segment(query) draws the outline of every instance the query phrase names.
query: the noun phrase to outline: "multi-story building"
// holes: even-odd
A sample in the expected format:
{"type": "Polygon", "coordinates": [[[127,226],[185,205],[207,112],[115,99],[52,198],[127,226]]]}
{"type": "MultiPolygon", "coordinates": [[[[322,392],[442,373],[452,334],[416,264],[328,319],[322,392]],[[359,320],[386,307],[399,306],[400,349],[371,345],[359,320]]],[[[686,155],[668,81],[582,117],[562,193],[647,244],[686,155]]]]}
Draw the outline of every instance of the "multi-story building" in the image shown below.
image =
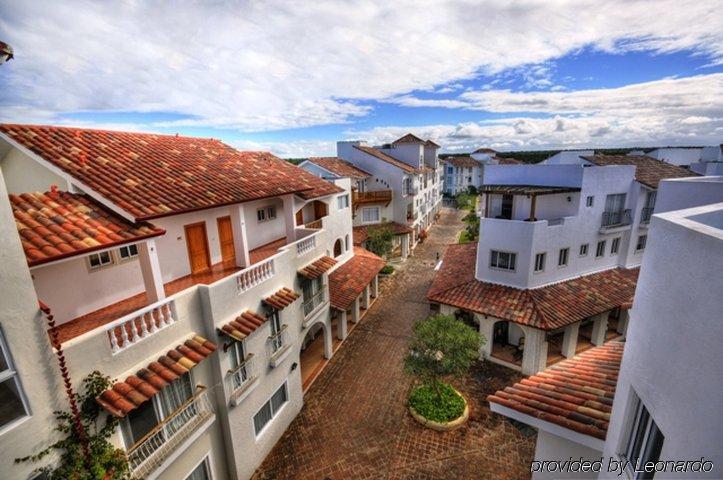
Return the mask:
{"type": "Polygon", "coordinates": [[[391,192],[392,200],[386,207],[378,205],[361,205],[356,214],[360,217],[360,226],[371,225],[386,221],[407,226],[412,229],[412,248],[416,245],[419,234],[433,222],[436,214],[441,207],[442,195],[442,167],[437,155],[438,145],[430,140],[423,140],[409,133],[390,144],[374,147],[368,146],[362,141],[337,141],[337,156],[371,175],[365,179],[365,197],[380,195],[374,192],[391,192]]]}
{"type": "Polygon", "coordinates": [[[428,294],[432,306],[446,313],[457,313],[479,324],[480,331],[487,340],[481,355],[485,359],[519,370],[526,374],[533,374],[560,360],[624,334],[640,263],[646,246],[648,226],[654,206],[658,184],[661,179],[695,175],[687,170],[645,157],[611,156],[582,157],[578,164],[486,166],[479,239],[476,244],[450,246],[428,294]]]}
{"type": "Polygon", "coordinates": [[[353,223],[353,239],[354,245],[365,248],[370,230],[383,226],[393,232],[393,237],[391,258],[399,257],[406,260],[412,247],[414,230],[406,223],[400,223],[393,221],[394,215],[394,191],[390,189],[371,189],[375,183],[378,187],[379,181],[370,174],[347,161],[337,157],[312,157],[302,162],[299,166],[322,178],[333,180],[348,178],[352,181],[351,204],[353,223]]]}
{"type": "Polygon", "coordinates": [[[537,428],[537,445],[532,470],[534,479],[587,478],[721,478],[723,457],[721,450],[723,424],[718,405],[710,398],[719,398],[723,390],[723,372],[717,340],[723,333],[720,314],[723,309],[720,284],[723,260],[723,182],[723,176],[667,180],[661,183],[660,203],[651,223],[649,244],[642,265],[625,343],[611,342],[584,352],[488,397],[492,411],[537,428]],[[569,459],[577,461],[566,472],[560,463],[569,459]],[[594,467],[583,470],[579,460],[584,460],[594,467]]]}
{"type": "Polygon", "coordinates": [[[473,187],[478,190],[484,184],[484,168],[488,165],[516,165],[522,163],[512,158],[504,158],[498,157],[496,151],[488,148],[479,148],[470,155],[456,156],[449,156],[442,160],[444,169],[443,184],[444,185],[443,192],[449,195],[456,195],[459,193],[469,191],[469,187],[473,187]]]}
{"type": "Polygon", "coordinates": [[[12,460],[36,452],[52,440],[48,434],[52,410],[65,407],[44,321],[51,316],[56,325],[51,332],[61,345],[76,389],[86,374],[96,369],[118,381],[96,399],[106,412],[121,420],[112,442],[125,449],[134,475],[145,478],[249,478],[303,405],[303,393],[377,294],[377,275],[385,261],[352,245],[351,186],[348,178],[328,182],[265,152],[239,152],[214,139],[53,127],[2,125],[0,129],[0,215],[3,244],[2,281],[3,301],[0,338],[7,373],[2,403],[14,406],[0,414],[0,460],[5,478],[27,478],[32,467],[12,460]]]}

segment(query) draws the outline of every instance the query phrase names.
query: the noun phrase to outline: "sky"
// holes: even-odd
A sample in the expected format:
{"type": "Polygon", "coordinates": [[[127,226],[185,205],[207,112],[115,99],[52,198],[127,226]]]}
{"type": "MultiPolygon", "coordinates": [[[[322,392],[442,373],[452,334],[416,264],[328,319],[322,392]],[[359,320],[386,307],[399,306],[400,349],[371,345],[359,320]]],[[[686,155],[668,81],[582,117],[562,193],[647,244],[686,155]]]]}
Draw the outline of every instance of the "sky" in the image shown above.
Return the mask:
{"type": "Polygon", "coordinates": [[[341,1],[285,2],[270,0],[149,2],[133,0],[111,2],[0,0],[0,39],[14,47],[16,58],[0,67],[0,122],[67,125],[118,130],[133,130],[218,138],[242,150],[269,150],[283,157],[335,155],[335,141],[359,139],[378,145],[410,132],[439,143],[445,152],[467,152],[483,146],[501,151],[680,145],[710,145],[723,143],[723,8],[719,0],[591,1],[540,0],[494,1],[341,1]]]}

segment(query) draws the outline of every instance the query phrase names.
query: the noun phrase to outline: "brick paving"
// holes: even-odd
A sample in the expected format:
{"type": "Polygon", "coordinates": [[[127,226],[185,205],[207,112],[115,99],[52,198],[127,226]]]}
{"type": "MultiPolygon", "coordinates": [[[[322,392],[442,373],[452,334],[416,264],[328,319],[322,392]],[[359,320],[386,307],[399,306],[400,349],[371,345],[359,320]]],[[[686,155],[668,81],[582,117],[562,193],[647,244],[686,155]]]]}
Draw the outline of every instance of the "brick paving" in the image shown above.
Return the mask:
{"type": "Polygon", "coordinates": [[[508,479],[529,478],[529,467],[534,451],[535,435],[526,436],[502,417],[492,414],[485,399],[487,395],[522,378],[515,372],[489,363],[477,364],[466,378],[455,383],[470,401],[470,421],[456,431],[442,433],[423,428],[413,420],[406,409],[406,400],[412,380],[403,373],[403,359],[406,354],[413,320],[427,316],[430,310],[424,296],[431,282],[437,252],[442,257],[447,244],[454,242],[462,226],[460,213],[445,210],[439,223],[431,228],[429,237],[390,279],[380,285],[380,297],[330,361],[306,394],[303,409],[254,475],[254,479],[331,479],[508,479]]]}

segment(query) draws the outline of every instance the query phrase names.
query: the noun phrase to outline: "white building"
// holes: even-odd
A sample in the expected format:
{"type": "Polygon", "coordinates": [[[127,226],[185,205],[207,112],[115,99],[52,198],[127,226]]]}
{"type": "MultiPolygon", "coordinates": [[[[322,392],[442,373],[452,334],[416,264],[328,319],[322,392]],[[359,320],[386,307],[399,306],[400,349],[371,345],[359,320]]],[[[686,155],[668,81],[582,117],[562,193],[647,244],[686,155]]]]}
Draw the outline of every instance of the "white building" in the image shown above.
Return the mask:
{"type": "Polygon", "coordinates": [[[488,148],[479,148],[468,156],[450,156],[441,161],[444,165],[444,174],[443,179],[444,185],[443,192],[449,195],[456,195],[459,193],[468,191],[470,186],[480,189],[484,182],[484,168],[488,165],[514,165],[522,163],[514,159],[498,157],[496,151],[488,148]]]}
{"type": "Polygon", "coordinates": [[[567,150],[565,151],[561,151],[542,161],[541,164],[553,165],[566,164],[580,164],[580,157],[593,156],[595,151],[591,150],[567,150]]]}
{"type": "Polygon", "coordinates": [[[723,457],[720,446],[723,441],[723,420],[716,400],[723,391],[723,371],[717,339],[723,334],[720,318],[723,302],[720,291],[723,248],[723,177],[669,179],[661,183],[660,205],[670,207],[653,215],[648,246],[641,270],[625,344],[613,342],[586,351],[488,397],[493,411],[535,427],[538,433],[533,474],[534,479],[588,478],[721,478],[723,457]],[[592,469],[562,472],[546,461],[563,461],[569,459],[602,462],[592,469]],[[644,471],[647,462],[652,462],[652,471],[644,471]],[[681,462],[699,461],[682,467],[681,462]],[[703,192],[699,198],[691,194],[703,192]]]}
{"type": "Polygon", "coordinates": [[[427,296],[434,308],[475,319],[487,341],[481,353],[482,358],[532,375],[548,365],[624,334],[638,271],[646,245],[648,225],[655,205],[658,183],[663,178],[695,176],[687,170],[645,157],[595,155],[579,159],[579,164],[485,166],[484,200],[478,243],[454,246],[448,250],[427,296]]]}
{"type": "Polygon", "coordinates": [[[4,409],[0,422],[0,460],[5,478],[27,479],[33,466],[13,463],[14,458],[32,454],[49,444],[50,411],[67,406],[45,327],[48,316],[58,325],[52,330],[62,346],[75,388],[95,368],[118,381],[97,399],[107,413],[122,419],[112,443],[126,450],[134,475],[146,478],[185,478],[248,479],[302,407],[304,391],[377,294],[377,274],[385,261],[353,246],[349,179],[327,182],[265,152],[240,152],[212,139],[54,127],[2,125],[0,129],[0,230],[3,239],[1,340],[2,352],[14,389],[2,391],[13,409],[4,409]]]}
{"type": "Polygon", "coordinates": [[[423,140],[409,133],[388,145],[373,147],[368,146],[362,141],[337,141],[337,156],[371,175],[366,179],[365,190],[366,197],[383,194],[386,199],[387,192],[391,192],[392,200],[386,207],[375,205],[361,206],[356,214],[360,216],[361,225],[372,225],[387,221],[410,227],[413,231],[412,246],[416,244],[420,232],[427,229],[434,219],[441,206],[442,194],[442,168],[437,155],[438,145],[430,140],[423,140]]]}
{"type": "Polygon", "coordinates": [[[676,165],[685,167],[699,174],[708,176],[723,175],[723,145],[715,145],[717,146],[695,147],[689,148],[671,147],[655,149],[647,153],[648,156],[676,165]]]}

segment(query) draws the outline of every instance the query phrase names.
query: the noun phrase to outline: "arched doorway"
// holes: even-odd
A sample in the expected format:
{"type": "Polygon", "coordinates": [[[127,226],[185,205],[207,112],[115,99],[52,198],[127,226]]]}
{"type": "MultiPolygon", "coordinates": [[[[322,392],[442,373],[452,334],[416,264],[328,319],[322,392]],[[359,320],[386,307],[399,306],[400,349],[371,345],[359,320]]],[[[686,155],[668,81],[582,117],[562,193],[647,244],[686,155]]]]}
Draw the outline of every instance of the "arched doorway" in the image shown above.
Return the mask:
{"type": "Polygon", "coordinates": [[[525,332],[521,327],[513,322],[505,321],[497,321],[493,326],[493,340],[491,355],[496,358],[503,361],[521,366],[524,351],[525,337],[525,332]]]}
{"type": "Polygon", "coordinates": [[[335,243],[334,242],[333,254],[335,258],[339,256],[343,253],[342,243],[342,239],[337,239],[335,243]]]}
{"type": "Polygon", "coordinates": [[[304,392],[323,369],[332,355],[332,339],[325,323],[320,321],[313,324],[309,327],[304,338],[301,346],[300,359],[300,364],[302,383],[302,388],[304,392]]]}

